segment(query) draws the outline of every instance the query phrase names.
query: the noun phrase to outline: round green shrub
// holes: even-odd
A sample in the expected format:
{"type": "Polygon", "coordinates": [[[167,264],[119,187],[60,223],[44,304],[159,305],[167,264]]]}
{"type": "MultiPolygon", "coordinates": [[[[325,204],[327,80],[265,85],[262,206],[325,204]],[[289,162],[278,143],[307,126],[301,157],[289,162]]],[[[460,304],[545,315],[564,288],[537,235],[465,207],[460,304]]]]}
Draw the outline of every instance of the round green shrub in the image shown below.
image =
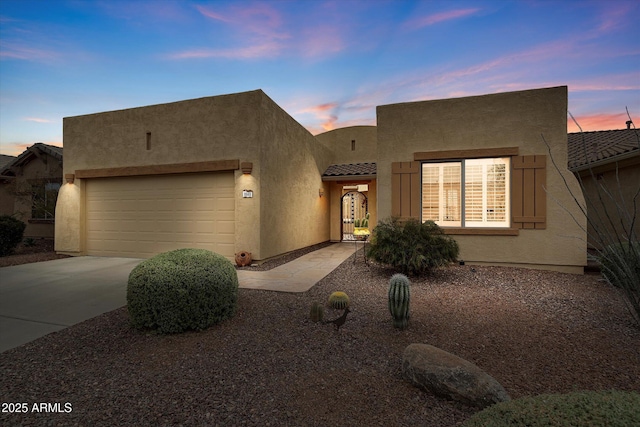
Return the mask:
{"type": "Polygon", "coordinates": [[[391,266],[406,275],[417,275],[429,273],[432,269],[446,265],[456,260],[459,252],[459,248],[457,242],[449,236],[445,235],[441,228],[432,221],[421,222],[415,219],[402,221],[397,218],[388,218],[379,222],[373,232],[367,255],[376,261],[391,266]]]}
{"type": "Polygon", "coordinates": [[[532,397],[527,397],[499,403],[475,414],[461,426],[466,427],[486,427],[519,426],[540,427],[579,426],[584,427],[595,426],[640,426],[640,394],[634,392],[612,391],[585,391],[566,394],[545,394],[532,397]]]}
{"type": "Polygon", "coordinates": [[[10,255],[22,240],[26,224],[23,222],[11,216],[3,215],[0,218],[0,256],[5,256],[10,255]]]}
{"type": "Polygon", "coordinates": [[[202,330],[233,316],[237,307],[238,283],[237,273],[232,263],[221,255],[202,249],[180,249],[160,254],[142,262],[132,270],[129,277],[127,291],[127,303],[132,326],[142,329],[153,329],[162,334],[179,333],[188,330],[202,330]]]}

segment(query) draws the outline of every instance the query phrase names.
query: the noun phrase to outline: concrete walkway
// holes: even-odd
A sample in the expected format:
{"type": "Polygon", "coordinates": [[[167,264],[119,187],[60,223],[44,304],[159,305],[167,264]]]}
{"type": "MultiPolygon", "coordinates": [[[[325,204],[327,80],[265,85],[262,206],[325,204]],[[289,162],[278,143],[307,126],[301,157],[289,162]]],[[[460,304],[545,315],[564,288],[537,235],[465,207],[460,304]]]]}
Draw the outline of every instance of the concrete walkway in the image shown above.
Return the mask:
{"type": "MultiPolygon", "coordinates": [[[[337,243],[307,254],[292,261],[267,271],[256,271],[238,270],[239,284],[241,288],[256,289],[287,292],[303,292],[307,291],[355,252],[354,243],[337,243]]],[[[363,245],[358,245],[359,250],[363,245]]]]}
{"type": "MultiPolygon", "coordinates": [[[[128,276],[133,268],[140,263],[142,259],[98,257],[78,257],[0,268],[0,352],[19,346],[43,336],[126,305],[126,292],[128,276]]],[[[243,288],[290,292],[305,292],[355,252],[354,243],[341,243],[328,246],[268,271],[238,271],[239,285],[243,288]]]]}

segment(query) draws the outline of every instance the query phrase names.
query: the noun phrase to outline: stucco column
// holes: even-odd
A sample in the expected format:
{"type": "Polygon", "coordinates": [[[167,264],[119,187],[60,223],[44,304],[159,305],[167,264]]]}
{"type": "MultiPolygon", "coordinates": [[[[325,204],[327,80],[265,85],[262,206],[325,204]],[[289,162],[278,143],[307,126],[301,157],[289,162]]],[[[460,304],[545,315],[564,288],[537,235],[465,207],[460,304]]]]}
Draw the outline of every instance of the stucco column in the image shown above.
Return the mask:
{"type": "Polygon", "coordinates": [[[55,220],[55,252],[71,255],[81,255],[81,232],[82,228],[81,207],[81,180],[77,180],[73,183],[65,183],[60,188],[56,205],[55,220]]]}

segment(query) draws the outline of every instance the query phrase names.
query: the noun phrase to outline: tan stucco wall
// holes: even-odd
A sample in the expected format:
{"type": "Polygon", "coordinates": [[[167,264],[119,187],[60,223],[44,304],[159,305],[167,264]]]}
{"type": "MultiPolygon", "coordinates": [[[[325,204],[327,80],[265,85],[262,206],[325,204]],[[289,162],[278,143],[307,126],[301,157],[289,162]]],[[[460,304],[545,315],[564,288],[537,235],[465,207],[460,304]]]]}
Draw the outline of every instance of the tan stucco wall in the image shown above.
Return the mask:
{"type": "Polygon", "coordinates": [[[640,226],[637,215],[634,223],[633,218],[633,212],[640,212],[640,200],[634,199],[640,190],[640,155],[636,157],[619,162],[617,170],[615,163],[606,166],[583,171],[580,174],[589,218],[588,229],[588,242],[590,247],[601,248],[598,242],[611,243],[616,242],[618,237],[624,242],[633,234],[637,240],[640,235],[640,226]]]}
{"type": "Polygon", "coordinates": [[[575,194],[581,199],[579,186],[573,175],[566,169],[567,159],[567,87],[549,88],[461,98],[378,106],[377,111],[378,135],[378,219],[391,216],[391,162],[412,161],[414,152],[507,147],[519,147],[519,155],[544,155],[548,153],[541,135],[549,142],[554,162],[562,167],[561,173],[556,172],[548,157],[547,162],[547,226],[545,230],[520,230],[519,236],[477,236],[469,235],[455,236],[460,246],[460,259],[470,262],[501,264],[552,269],[571,272],[581,272],[586,262],[586,235],[580,228],[586,225],[561,178],[562,174],[575,194]],[[575,223],[571,216],[575,216],[580,224],[575,223]]]}
{"type": "MultiPolygon", "coordinates": [[[[352,126],[337,129],[316,135],[315,139],[331,152],[331,164],[373,163],[377,161],[377,126],[352,126]],[[352,150],[352,141],[355,141],[355,150],[352,150]]],[[[345,193],[342,189],[343,185],[349,185],[354,182],[361,183],[365,182],[370,186],[367,196],[369,200],[370,224],[370,230],[374,227],[377,221],[376,198],[376,181],[369,179],[363,180],[356,178],[339,181],[330,181],[326,183],[330,189],[330,240],[335,241],[341,241],[341,197],[345,193]]]]}
{"type": "MultiPolygon", "coordinates": [[[[75,170],[158,165],[234,159],[254,163],[251,175],[245,175],[239,170],[235,171],[236,216],[235,229],[236,251],[250,251],[256,261],[329,239],[327,198],[320,198],[321,174],[330,163],[328,150],[320,145],[310,133],[288,115],[260,90],[249,92],[211,97],[68,118],[64,119],[65,174],[75,173],[75,170]],[[253,190],[253,198],[242,198],[243,190],[253,190]],[[151,149],[147,149],[147,132],[151,132],[151,149]]],[[[83,254],[85,210],[83,179],[76,179],[71,188],[65,188],[59,198],[57,212],[65,220],[57,225],[56,251],[72,254],[83,254]]]]}
{"type": "Polygon", "coordinates": [[[329,150],[318,143],[311,134],[265,95],[261,107],[261,126],[260,130],[261,156],[261,180],[260,184],[261,198],[260,214],[261,222],[261,258],[267,258],[303,247],[329,240],[329,188],[321,181],[321,175],[330,163],[331,154],[329,150]],[[320,189],[326,194],[320,198],[320,189]]]}
{"type": "MultiPolygon", "coordinates": [[[[259,212],[260,194],[256,192],[253,199],[242,199],[242,190],[251,186],[251,181],[260,179],[260,162],[258,139],[260,121],[258,107],[264,93],[258,90],[244,93],[203,98],[164,104],[72,117],[63,118],[63,134],[65,154],[64,173],[71,174],[78,170],[198,162],[216,160],[238,159],[242,162],[253,162],[254,166],[251,177],[236,180],[237,207],[236,244],[239,250],[247,250],[259,256],[260,235],[259,212]],[[147,135],[150,131],[150,149],[147,151],[147,135]]],[[[59,196],[57,209],[65,220],[56,224],[56,250],[72,254],[82,254],[84,239],[84,203],[83,180],[77,178],[73,185],[77,187],[77,191],[66,191],[59,196]]],[[[236,176],[240,178],[243,173],[236,171],[236,176]]]]}
{"type": "Polygon", "coordinates": [[[351,126],[330,131],[316,135],[315,138],[332,153],[331,164],[337,164],[362,163],[373,162],[377,162],[377,128],[374,126],[351,126]],[[355,150],[352,150],[352,141],[355,141],[355,150]]]}

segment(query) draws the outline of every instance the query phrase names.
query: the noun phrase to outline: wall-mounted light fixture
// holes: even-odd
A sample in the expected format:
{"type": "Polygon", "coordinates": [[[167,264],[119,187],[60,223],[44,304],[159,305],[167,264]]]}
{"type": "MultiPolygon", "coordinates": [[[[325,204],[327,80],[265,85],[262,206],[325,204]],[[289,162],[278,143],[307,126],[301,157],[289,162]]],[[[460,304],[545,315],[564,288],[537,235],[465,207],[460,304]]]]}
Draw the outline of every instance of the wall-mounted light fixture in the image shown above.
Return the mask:
{"type": "Polygon", "coordinates": [[[253,165],[252,162],[242,162],[240,165],[240,167],[242,171],[243,174],[251,174],[253,165]]]}
{"type": "Polygon", "coordinates": [[[320,188],[319,191],[319,197],[323,197],[325,193],[323,188],[320,188]]]}
{"type": "Polygon", "coordinates": [[[65,179],[67,183],[72,184],[74,183],[75,178],[75,174],[65,174],[65,179]]]}

